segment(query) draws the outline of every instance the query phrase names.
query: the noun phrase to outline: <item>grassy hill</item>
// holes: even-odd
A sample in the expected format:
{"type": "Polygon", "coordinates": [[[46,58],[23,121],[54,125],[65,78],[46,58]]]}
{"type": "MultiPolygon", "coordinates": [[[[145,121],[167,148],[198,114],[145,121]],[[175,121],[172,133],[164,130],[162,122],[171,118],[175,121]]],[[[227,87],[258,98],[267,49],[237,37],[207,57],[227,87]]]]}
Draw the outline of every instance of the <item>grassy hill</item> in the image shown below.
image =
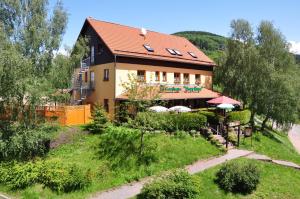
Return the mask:
{"type": "Polygon", "coordinates": [[[207,32],[201,31],[181,31],[183,32],[178,32],[173,34],[176,35],[181,36],[186,38],[190,41],[200,49],[212,59],[216,61],[217,61],[217,59],[225,48],[227,38],[219,35],[207,32]]]}

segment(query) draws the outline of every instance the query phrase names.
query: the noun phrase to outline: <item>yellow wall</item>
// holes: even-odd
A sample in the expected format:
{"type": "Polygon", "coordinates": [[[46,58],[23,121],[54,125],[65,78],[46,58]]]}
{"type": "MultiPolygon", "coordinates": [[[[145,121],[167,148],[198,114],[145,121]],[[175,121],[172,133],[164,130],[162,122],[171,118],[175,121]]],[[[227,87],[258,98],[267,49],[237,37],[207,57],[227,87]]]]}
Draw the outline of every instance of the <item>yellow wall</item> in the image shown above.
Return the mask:
{"type": "MultiPolygon", "coordinates": [[[[109,112],[110,114],[114,114],[115,110],[114,109],[114,103],[115,83],[114,78],[115,76],[114,63],[110,63],[106,64],[98,65],[90,67],[88,78],[90,78],[90,72],[94,70],[95,76],[94,74],[95,80],[95,88],[90,94],[85,101],[85,103],[89,103],[94,104],[98,103],[99,104],[104,105],[104,99],[108,99],[109,101],[109,112]],[[109,81],[104,81],[104,69],[109,69],[109,81]]],[[[91,79],[88,79],[88,84],[90,80],[91,79]]]]}
{"type": "Polygon", "coordinates": [[[146,82],[148,83],[152,82],[153,83],[160,83],[173,84],[174,82],[174,73],[180,73],[181,77],[181,84],[183,84],[183,74],[185,73],[189,73],[190,75],[190,84],[195,84],[195,74],[200,74],[201,76],[201,85],[207,88],[211,89],[212,87],[212,71],[196,70],[192,69],[188,69],[159,66],[138,65],[134,64],[118,63],[116,67],[116,82],[115,89],[116,91],[115,96],[121,95],[124,91],[124,89],[122,86],[122,82],[124,82],[128,81],[128,76],[129,74],[133,74],[137,75],[137,70],[145,70],[146,72],[146,82]],[[155,71],[159,71],[160,73],[160,81],[155,81],[155,71]],[[167,72],[167,82],[163,82],[163,72],[167,72]]]}
{"type": "Polygon", "coordinates": [[[85,76],[83,73],[83,86],[88,86],[90,82],[90,72],[94,70],[95,84],[95,89],[88,96],[84,103],[94,104],[98,103],[104,106],[104,99],[109,99],[109,113],[112,118],[115,112],[115,98],[123,93],[124,89],[121,83],[128,81],[128,75],[131,73],[136,75],[138,70],[146,70],[146,83],[159,83],[174,84],[174,73],[181,73],[181,84],[183,84],[183,73],[190,73],[190,84],[195,84],[195,74],[201,74],[201,85],[207,88],[212,89],[212,71],[199,70],[178,68],[173,67],[155,66],[143,65],[139,64],[117,63],[115,67],[115,63],[110,63],[106,64],[103,64],[90,67],[88,74],[88,80],[85,84],[85,76]],[[104,69],[109,69],[109,81],[104,81],[104,69]],[[160,81],[155,81],[155,71],[160,71],[160,81]],[[163,82],[163,72],[167,72],[167,82],[163,82]]]}

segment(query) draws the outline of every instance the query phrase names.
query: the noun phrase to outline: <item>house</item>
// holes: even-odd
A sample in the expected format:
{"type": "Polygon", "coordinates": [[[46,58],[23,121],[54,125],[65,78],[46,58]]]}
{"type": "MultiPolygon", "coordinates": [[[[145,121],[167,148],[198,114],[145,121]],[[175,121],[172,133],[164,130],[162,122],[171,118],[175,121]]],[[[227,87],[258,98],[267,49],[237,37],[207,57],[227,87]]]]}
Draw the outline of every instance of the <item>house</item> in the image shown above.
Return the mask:
{"type": "Polygon", "coordinates": [[[165,89],[161,90],[161,100],[167,101],[169,106],[178,105],[183,105],[195,108],[206,106],[206,100],[220,96],[217,92],[212,91],[213,69],[216,64],[194,45],[186,39],[178,36],[165,34],[108,22],[101,21],[91,18],[87,18],[84,23],[80,35],[89,38],[90,52],[90,56],[85,59],[80,69],[77,69],[76,75],[78,75],[74,84],[73,100],[83,103],[89,103],[93,104],[98,103],[102,104],[108,112],[112,115],[117,111],[116,105],[127,99],[127,97],[122,83],[128,81],[128,74],[134,74],[137,76],[137,80],[149,84],[163,85],[165,89]]]}

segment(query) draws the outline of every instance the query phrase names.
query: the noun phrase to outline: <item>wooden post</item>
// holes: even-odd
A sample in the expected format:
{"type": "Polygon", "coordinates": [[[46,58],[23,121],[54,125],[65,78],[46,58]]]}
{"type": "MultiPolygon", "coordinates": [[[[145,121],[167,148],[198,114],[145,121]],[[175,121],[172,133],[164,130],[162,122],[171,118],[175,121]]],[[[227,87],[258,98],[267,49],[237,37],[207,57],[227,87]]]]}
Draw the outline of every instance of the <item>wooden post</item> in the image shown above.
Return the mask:
{"type": "Polygon", "coordinates": [[[229,125],[226,125],[226,149],[228,149],[228,143],[229,129],[229,125]]]}
{"type": "Polygon", "coordinates": [[[240,126],[238,126],[238,141],[237,145],[239,148],[240,140],[240,126]]]}

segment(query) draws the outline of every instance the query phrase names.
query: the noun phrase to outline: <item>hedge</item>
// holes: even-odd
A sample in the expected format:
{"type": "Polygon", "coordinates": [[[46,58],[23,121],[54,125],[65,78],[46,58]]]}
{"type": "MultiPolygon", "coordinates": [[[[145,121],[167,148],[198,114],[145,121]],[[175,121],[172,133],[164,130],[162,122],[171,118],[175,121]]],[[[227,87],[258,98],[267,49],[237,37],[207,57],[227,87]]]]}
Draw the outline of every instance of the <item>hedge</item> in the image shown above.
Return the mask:
{"type": "Polygon", "coordinates": [[[236,121],[240,121],[241,124],[244,125],[249,123],[251,115],[251,112],[248,110],[244,110],[242,111],[235,111],[228,113],[228,120],[229,122],[236,121]]]}
{"type": "Polygon", "coordinates": [[[224,120],[224,117],[213,112],[209,111],[200,111],[199,114],[201,114],[207,117],[207,122],[210,124],[218,124],[224,120]]]}
{"type": "Polygon", "coordinates": [[[177,114],[171,113],[161,113],[143,112],[139,112],[136,117],[135,119],[130,122],[130,125],[135,128],[142,128],[151,131],[158,130],[162,130],[170,132],[174,132],[178,130],[187,131],[194,130],[198,130],[203,127],[204,127],[207,121],[207,117],[203,115],[198,113],[181,113],[177,114]]]}

